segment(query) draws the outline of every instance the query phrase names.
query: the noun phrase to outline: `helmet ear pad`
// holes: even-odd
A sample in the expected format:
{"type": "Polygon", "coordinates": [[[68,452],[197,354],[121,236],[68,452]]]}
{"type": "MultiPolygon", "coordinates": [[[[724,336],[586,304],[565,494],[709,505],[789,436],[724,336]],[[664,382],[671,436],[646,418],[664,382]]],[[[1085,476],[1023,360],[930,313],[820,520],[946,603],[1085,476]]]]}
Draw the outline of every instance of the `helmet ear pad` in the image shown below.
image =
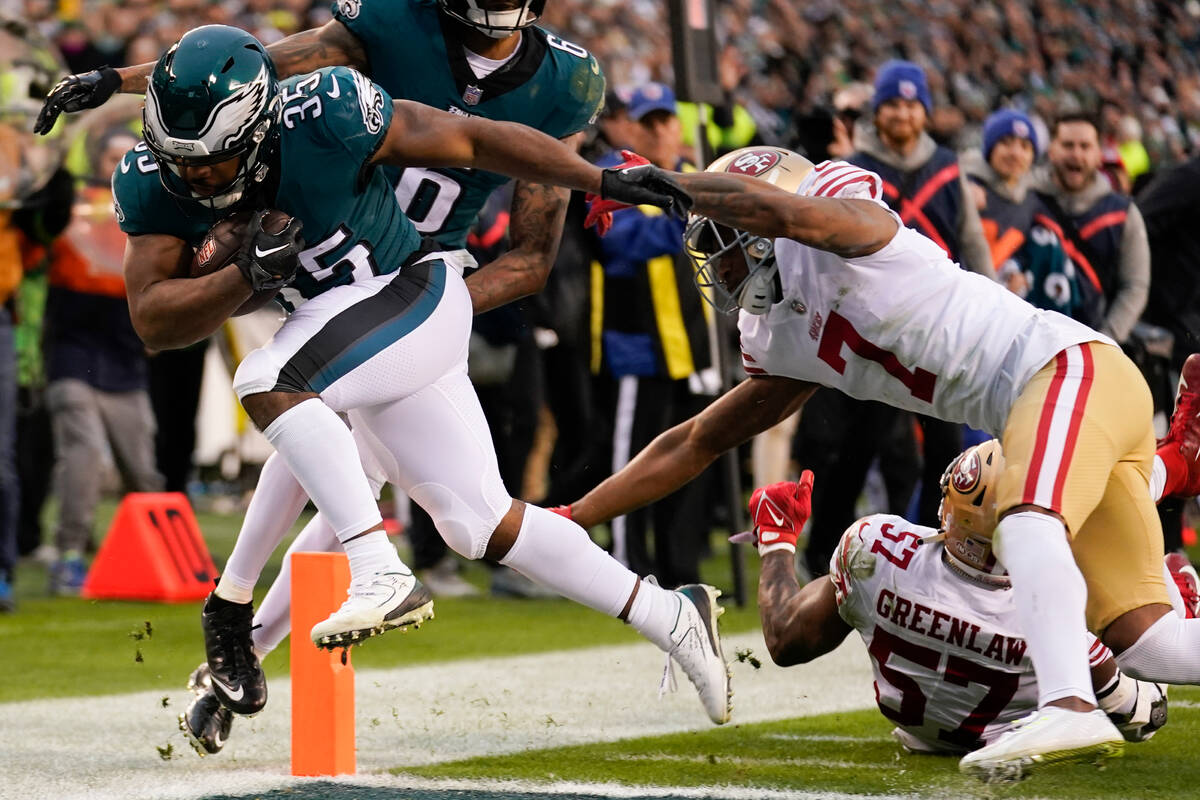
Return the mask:
{"type": "Polygon", "coordinates": [[[772,241],[759,236],[745,245],[747,260],[750,270],[736,295],[738,306],[743,310],[756,315],[764,314],[782,298],[782,287],[772,241]],[[751,262],[751,258],[758,259],[757,263],[751,262]]]}

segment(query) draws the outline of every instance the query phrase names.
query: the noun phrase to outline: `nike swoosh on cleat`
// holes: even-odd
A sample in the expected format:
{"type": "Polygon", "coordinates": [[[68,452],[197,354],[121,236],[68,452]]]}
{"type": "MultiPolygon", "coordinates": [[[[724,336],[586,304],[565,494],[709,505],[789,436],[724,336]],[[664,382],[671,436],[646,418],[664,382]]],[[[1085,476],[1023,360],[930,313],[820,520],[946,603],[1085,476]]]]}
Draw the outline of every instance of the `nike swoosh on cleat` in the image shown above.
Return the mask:
{"type": "Polygon", "coordinates": [[[238,686],[236,692],[231,688],[218,679],[215,675],[210,675],[211,679],[214,685],[219,687],[228,697],[232,701],[236,702],[243,699],[244,687],[238,686]]]}
{"type": "Polygon", "coordinates": [[[261,258],[282,250],[289,246],[287,243],[267,250],[263,250],[257,246],[255,248],[255,256],[261,258]]]}

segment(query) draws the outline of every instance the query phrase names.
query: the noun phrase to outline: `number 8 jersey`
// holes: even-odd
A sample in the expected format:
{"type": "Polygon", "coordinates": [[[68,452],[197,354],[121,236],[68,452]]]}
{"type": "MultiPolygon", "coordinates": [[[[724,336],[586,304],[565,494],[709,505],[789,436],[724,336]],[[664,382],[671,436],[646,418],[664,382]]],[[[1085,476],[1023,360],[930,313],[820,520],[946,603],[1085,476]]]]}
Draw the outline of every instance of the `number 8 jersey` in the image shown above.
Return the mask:
{"type": "Polygon", "coordinates": [[[942,544],[918,545],[920,539],[937,533],[896,516],[876,515],[858,521],[846,531],[830,565],[840,616],[860,634],[872,659],[878,708],[898,726],[895,735],[909,750],[959,752],[975,749],[1011,727],[1013,722],[1037,709],[1037,684],[1024,639],[1020,635],[1012,590],[985,586],[959,574],[943,560],[942,544]]]}
{"type": "MultiPolygon", "coordinates": [[[[876,401],[954,422],[963,422],[997,436],[1001,434],[1011,406],[1026,381],[1063,348],[1089,341],[1111,342],[1106,337],[1061,314],[1036,309],[993,280],[960,269],[931,240],[901,224],[893,239],[875,254],[847,259],[785,238],[775,242],[783,299],[762,315],[741,314],[739,324],[744,367],[749,374],[786,376],[835,388],[855,398],[876,401]]],[[[825,162],[816,166],[799,187],[802,195],[871,200],[882,204],[879,176],[843,162],[825,162]]]]}

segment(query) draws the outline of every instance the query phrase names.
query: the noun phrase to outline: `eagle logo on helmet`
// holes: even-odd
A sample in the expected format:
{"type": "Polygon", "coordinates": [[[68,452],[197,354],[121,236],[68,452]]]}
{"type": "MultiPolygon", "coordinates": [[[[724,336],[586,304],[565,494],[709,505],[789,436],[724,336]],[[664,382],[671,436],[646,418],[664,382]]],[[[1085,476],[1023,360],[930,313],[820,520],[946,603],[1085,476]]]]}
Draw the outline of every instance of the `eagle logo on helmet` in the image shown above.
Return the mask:
{"type": "Polygon", "coordinates": [[[951,480],[953,486],[956,491],[964,494],[973,490],[979,482],[981,471],[980,459],[977,452],[972,452],[960,459],[955,468],[951,480]]]}
{"type": "Polygon", "coordinates": [[[763,174],[780,162],[781,156],[778,152],[771,150],[754,150],[743,154],[730,163],[726,171],[730,173],[747,175],[753,177],[763,174]]]}

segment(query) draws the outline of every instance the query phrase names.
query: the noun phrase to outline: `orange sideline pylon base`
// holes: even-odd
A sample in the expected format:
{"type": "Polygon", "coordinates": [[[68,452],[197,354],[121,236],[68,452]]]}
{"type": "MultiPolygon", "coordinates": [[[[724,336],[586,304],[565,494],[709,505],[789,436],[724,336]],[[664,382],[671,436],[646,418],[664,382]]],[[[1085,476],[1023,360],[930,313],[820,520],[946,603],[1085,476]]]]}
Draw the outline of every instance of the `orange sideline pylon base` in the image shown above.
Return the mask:
{"type": "Polygon", "coordinates": [[[354,686],[354,673],[348,651],[327,652],[316,647],[308,634],[312,627],[329,616],[345,600],[350,581],[348,559],[344,553],[299,553],[291,554],[291,627],[290,646],[292,694],[292,774],[296,776],[325,776],[356,773],[354,686]]]}
{"type": "Polygon", "coordinates": [[[211,590],[217,572],[186,496],[181,493],[130,493],[123,498],[81,589],[82,597],[97,599],[114,599],[165,602],[185,602],[203,599],[211,590]]]}

